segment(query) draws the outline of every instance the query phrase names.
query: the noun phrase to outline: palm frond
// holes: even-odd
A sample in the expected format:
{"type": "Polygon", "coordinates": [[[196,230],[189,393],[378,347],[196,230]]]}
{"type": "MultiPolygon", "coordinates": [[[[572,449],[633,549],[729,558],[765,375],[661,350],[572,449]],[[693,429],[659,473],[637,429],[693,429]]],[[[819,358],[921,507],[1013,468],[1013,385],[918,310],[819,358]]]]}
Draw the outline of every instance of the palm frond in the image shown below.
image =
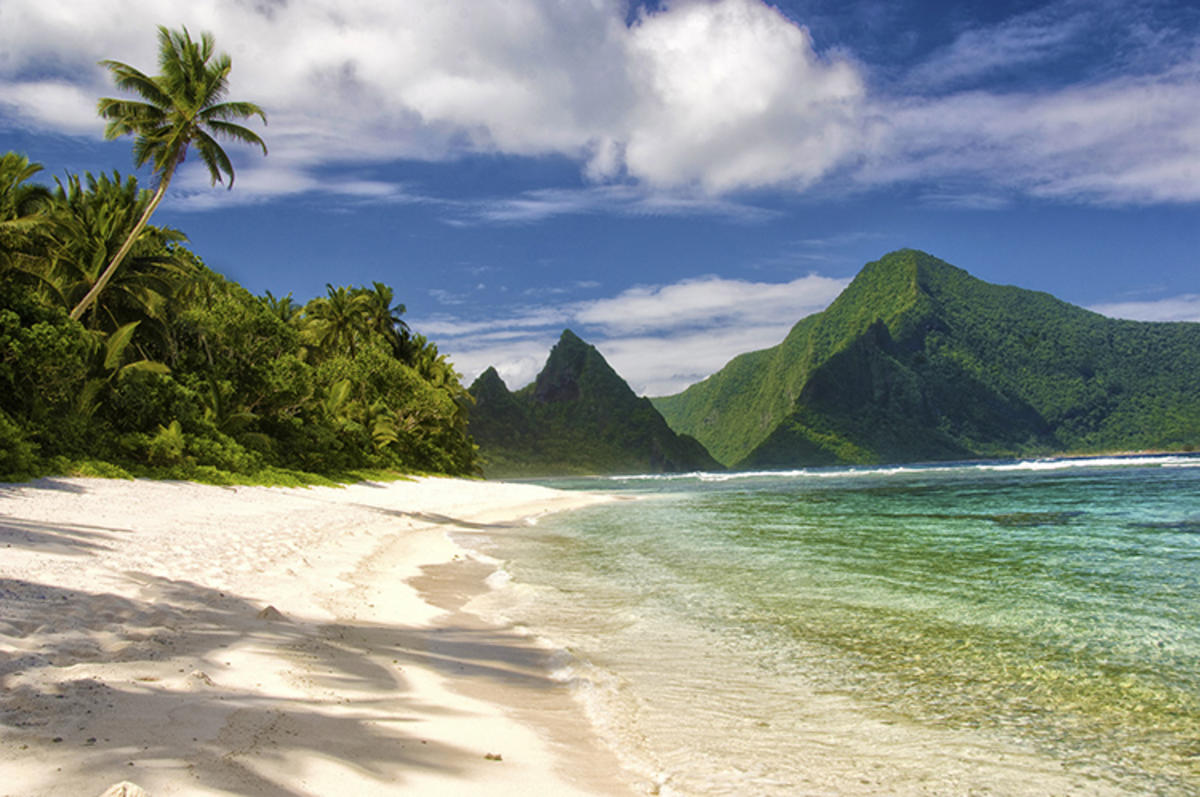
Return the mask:
{"type": "Polygon", "coordinates": [[[257,115],[262,119],[263,123],[267,124],[267,118],[262,108],[255,103],[234,101],[210,105],[197,114],[197,118],[204,121],[242,119],[257,115]]]}
{"type": "Polygon", "coordinates": [[[108,370],[113,370],[117,368],[124,353],[130,342],[139,322],[135,321],[122,326],[110,335],[105,343],[103,365],[108,370]]]}
{"type": "Polygon", "coordinates": [[[222,102],[228,92],[228,76],[232,68],[231,60],[227,54],[222,53],[213,63],[205,65],[197,75],[203,79],[197,81],[199,107],[205,107],[222,102]]]}
{"type": "MultiPolygon", "coordinates": [[[[227,138],[267,148],[258,135],[227,120],[256,114],[266,120],[261,108],[250,103],[225,103],[231,60],[227,54],[216,54],[213,37],[207,31],[194,41],[186,27],[176,30],[158,26],[159,74],[151,78],[130,65],[110,60],[101,62],[111,73],[118,88],[140,95],[145,102],[105,98],[98,103],[99,114],[108,121],[106,138],[135,134],[133,153],[138,167],[151,163],[159,181],[154,203],[159,202],[190,145],[195,143],[215,185],[228,175],[230,188],[235,177],[231,161],[212,136],[227,138]]],[[[130,233],[98,279],[70,313],[72,318],[80,318],[106,287],[137,239],[137,229],[130,233]]],[[[137,224],[144,225],[155,205],[150,205],[137,224]]]]}
{"type": "Polygon", "coordinates": [[[159,83],[152,77],[148,76],[133,66],[115,60],[103,60],[98,63],[110,70],[115,84],[119,89],[139,95],[150,104],[157,106],[163,106],[169,104],[169,99],[163,91],[159,83]]]}
{"type": "Polygon", "coordinates": [[[207,124],[212,132],[224,138],[261,147],[263,154],[267,155],[267,147],[259,135],[247,128],[233,123],[220,121],[212,121],[207,124]]]}
{"type": "Polygon", "coordinates": [[[185,68],[189,46],[191,40],[185,27],[180,31],[173,31],[163,26],[158,26],[159,52],[158,59],[163,81],[170,85],[181,85],[184,80],[185,68]]]}
{"type": "Polygon", "coordinates": [[[145,103],[132,100],[105,97],[99,100],[97,104],[97,113],[103,118],[115,122],[124,123],[130,130],[135,132],[141,128],[162,124],[165,120],[165,115],[159,107],[149,103],[145,103]]]}
{"type": "Polygon", "coordinates": [[[140,136],[134,140],[133,150],[134,162],[137,167],[141,167],[149,161],[154,160],[158,148],[154,139],[148,136],[140,136]]]}
{"type": "Polygon", "coordinates": [[[201,155],[201,159],[209,171],[213,186],[223,181],[222,174],[227,174],[229,178],[228,188],[232,189],[235,176],[233,166],[227,155],[217,142],[210,136],[202,130],[197,132],[195,140],[197,148],[201,155]]]}

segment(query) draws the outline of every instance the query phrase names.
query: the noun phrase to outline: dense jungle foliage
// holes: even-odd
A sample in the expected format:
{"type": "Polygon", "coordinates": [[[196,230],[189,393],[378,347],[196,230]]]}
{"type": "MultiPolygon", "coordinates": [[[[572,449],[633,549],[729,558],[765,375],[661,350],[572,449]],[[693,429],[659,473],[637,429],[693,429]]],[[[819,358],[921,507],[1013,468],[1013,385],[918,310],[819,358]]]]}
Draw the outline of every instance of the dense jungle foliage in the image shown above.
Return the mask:
{"type": "Polygon", "coordinates": [[[536,476],[574,474],[670,472],[720,469],[718,465],[695,439],[675,434],[648,399],[637,397],[623,379],[609,366],[599,351],[567,329],[553,349],[534,383],[511,393],[494,369],[488,369],[469,388],[476,403],[471,413],[470,430],[481,450],[484,472],[490,476],[536,476]]]}
{"type": "Polygon", "coordinates": [[[46,473],[125,474],[222,481],[311,482],[324,475],[343,479],[364,468],[468,475],[477,472],[476,451],[466,429],[470,398],[453,369],[434,344],[409,330],[391,288],[378,282],[369,287],[328,287],[327,294],[300,305],[288,297],[256,296],[206,267],[179,230],[139,223],[154,196],[130,177],[102,174],[68,175],[50,187],[32,181],[41,168],[17,153],[0,155],[0,480],[15,480],[46,473]],[[75,320],[71,315],[133,232],[134,243],[107,285],[75,320]]]}
{"type": "Polygon", "coordinates": [[[733,467],[755,467],[887,462],[1133,450],[1191,450],[1200,443],[1200,324],[1135,322],[1110,319],[1037,292],[989,284],[925,253],[903,249],[867,265],[827,310],[801,320],[778,347],[739,356],[716,374],[677,395],[653,400],[674,429],[697,437],[717,459],[733,467]]]}

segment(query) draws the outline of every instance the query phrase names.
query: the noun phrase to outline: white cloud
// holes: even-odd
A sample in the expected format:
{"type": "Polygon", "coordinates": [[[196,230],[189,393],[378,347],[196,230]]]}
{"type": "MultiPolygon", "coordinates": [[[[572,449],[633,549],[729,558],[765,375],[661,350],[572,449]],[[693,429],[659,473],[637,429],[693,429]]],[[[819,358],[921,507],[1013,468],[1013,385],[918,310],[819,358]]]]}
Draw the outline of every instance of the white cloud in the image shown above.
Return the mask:
{"type": "Polygon", "coordinates": [[[448,355],[456,370],[464,375],[464,384],[468,385],[488,367],[495,367],[502,379],[510,389],[515,390],[532,382],[545,363],[547,356],[558,336],[558,332],[541,331],[516,338],[511,338],[496,342],[473,341],[468,345],[455,346],[453,342],[439,341],[439,349],[448,355]]]}
{"type": "MultiPolygon", "coordinates": [[[[407,201],[403,186],[325,179],[330,170],[401,159],[444,160],[473,152],[574,158],[596,191],[529,193],[464,209],[447,205],[450,223],[535,221],[558,213],[739,213],[747,206],[712,197],[762,186],[800,192],[817,184],[835,193],[905,182],[954,183],[974,207],[1022,194],[1101,204],[1200,201],[1200,69],[1195,48],[1168,47],[1169,57],[1145,60],[1161,71],[1005,94],[979,90],[936,95],[871,93],[863,66],[847,55],[819,52],[808,31],[762,0],[669,0],[627,22],[625,0],[392,0],[217,0],[205,4],[182,0],[6,0],[0,7],[0,113],[14,124],[98,137],[104,126],[94,114],[95,97],[114,91],[98,61],[115,57],[154,72],[156,20],[212,32],[234,61],[231,96],[255,101],[268,110],[268,159],[234,145],[239,188],[222,201],[262,201],[295,193],[326,191],[362,199],[407,201]]],[[[1044,61],[1084,42],[1100,17],[1113,24],[1120,9],[1066,2],[966,32],[911,73],[904,91],[943,91],[1044,61]]],[[[207,179],[193,158],[183,170],[197,185],[207,179]]],[[[935,201],[959,201],[933,192],[935,201]]]]}
{"type": "Polygon", "coordinates": [[[1115,79],[1099,84],[1043,93],[992,94],[971,92],[930,99],[898,101],[878,108],[870,153],[856,173],[856,179],[873,186],[913,180],[973,179],[995,190],[1068,200],[1115,204],[1200,201],[1200,69],[1182,68],[1163,75],[1115,79]]]}
{"type": "Polygon", "coordinates": [[[631,288],[613,297],[554,307],[532,307],[510,317],[491,321],[464,320],[449,316],[413,321],[415,329],[434,336],[469,382],[491,364],[511,388],[519,388],[533,380],[562,329],[570,327],[595,346],[640,395],[672,394],[720,369],[737,354],[778,344],[799,319],[825,308],[849,281],[811,275],[785,283],[765,283],[707,277],[668,285],[631,288]]]}
{"type": "Polygon", "coordinates": [[[417,322],[422,333],[436,336],[438,340],[451,339],[466,336],[476,339],[496,340],[516,336],[526,330],[559,329],[571,322],[573,315],[570,309],[549,307],[529,307],[518,309],[515,314],[503,319],[476,321],[443,314],[417,322]]]}
{"type": "Polygon", "coordinates": [[[669,331],[659,335],[604,338],[595,343],[616,371],[624,377],[639,395],[657,396],[672,395],[718,371],[738,354],[770,347],[782,341],[800,316],[789,320],[773,319],[760,324],[740,325],[735,323],[715,324],[706,329],[693,331],[669,331]]]}
{"type": "Polygon", "coordinates": [[[212,184],[208,170],[200,169],[185,170],[172,184],[174,210],[201,211],[217,207],[261,203],[281,197],[315,193],[330,194],[351,200],[413,204],[418,203],[439,203],[439,200],[409,192],[404,184],[349,177],[319,177],[304,170],[272,169],[260,163],[252,162],[241,168],[237,168],[235,178],[236,190],[230,192],[228,182],[212,184]]]}
{"type": "Polygon", "coordinates": [[[154,73],[156,53],[152,21],[140,28],[128,20],[163,20],[214,33],[218,46],[233,57],[231,96],[255,101],[268,110],[271,157],[239,184],[264,196],[287,183],[308,191],[309,170],[322,163],[449,158],[465,152],[499,152],[523,155],[562,154],[579,159],[593,177],[620,177],[657,186],[697,186],[714,191],[761,185],[806,184],[820,177],[852,151],[854,107],[863,94],[856,70],[846,62],[826,62],[814,53],[808,33],[759,0],[675,1],[627,26],[623,0],[510,0],[506,2],[397,0],[319,0],[193,3],[182,0],[121,0],[110,4],[7,0],[0,12],[0,73],[9,103],[25,123],[99,135],[102,126],[93,113],[97,92],[112,92],[98,60],[114,57],[154,73]],[[53,112],[24,100],[47,79],[77,87],[53,112]]]}
{"type": "Polygon", "coordinates": [[[658,14],[643,14],[629,32],[629,64],[639,95],[622,136],[628,173],[653,185],[699,184],[712,193],[764,185],[808,186],[830,172],[859,149],[859,119],[866,90],[857,68],[846,60],[825,60],[816,55],[808,32],[759,0],[723,0],[719,2],[677,2],[658,14]]]}
{"type": "Polygon", "coordinates": [[[584,303],[572,313],[580,322],[596,326],[610,333],[642,333],[650,330],[707,327],[730,322],[775,324],[781,319],[793,323],[806,315],[824,308],[848,283],[844,280],[809,275],[786,283],[766,283],[708,277],[686,280],[672,285],[630,288],[613,298],[584,303]]]}
{"type": "Polygon", "coordinates": [[[578,189],[540,189],[527,191],[517,196],[477,202],[458,203],[457,209],[466,219],[485,222],[516,223],[536,222],[554,216],[599,213],[630,216],[706,216],[722,217],[741,222],[760,222],[771,218],[776,214],[757,207],[715,197],[685,193],[652,192],[632,185],[599,185],[578,189]]]}
{"type": "Polygon", "coordinates": [[[1089,46],[1085,36],[1092,29],[1094,8],[1067,0],[1036,9],[1002,21],[992,26],[971,28],[963,32],[949,45],[937,51],[910,73],[907,81],[921,88],[938,87],[959,84],[1061,57],[1076,46],[1089,46]]]}
{"type": "Polygon", "coordinates": [[[22,120],[27,124],[40,129],[52,129],[72,134],[85,134],[96,131],[101,126],[95,110],[96,94],[76,85],[59,80],[19,81],[0,81],[0,107],[8,106],[15,118],[22,120]]]}
{"type": "Polygon", "coordinates": [[[1179,321],[1200,322],[1200,294],[1184,294],[1177,296],[1157,300],[1120,302],[1095,305],[1088,308],[1093,311],[1114,318],[1144,321],[1179,321]]]}

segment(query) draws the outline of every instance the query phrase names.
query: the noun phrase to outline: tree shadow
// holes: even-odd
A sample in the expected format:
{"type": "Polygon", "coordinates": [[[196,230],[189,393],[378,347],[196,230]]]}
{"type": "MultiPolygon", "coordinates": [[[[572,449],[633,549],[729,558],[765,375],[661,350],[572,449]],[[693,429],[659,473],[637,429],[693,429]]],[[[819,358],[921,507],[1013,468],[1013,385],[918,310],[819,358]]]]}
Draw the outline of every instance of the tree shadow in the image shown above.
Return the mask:
{"type": "Polygon", "coordinates": [[[61,479],[50,477],[43,477],[32,481],[15,483],[0,483],[0,495],[6,493],[32,489],[41,490],[48,490],[81,494],[86,493],[87,489],[85,486],[65,481],[61,479]]]}
{"type": "Polygon", "coordinates": [[[52,738],[77,753],[66,776],[103,786],[136,776],[143,763],[167,760],[191,762],[187,776],[209,788],[282,797],[303,793],[285,777],[263,774],[254,764],[266,764],[267,772],[279,772],[298,753],[402,784],[405,771],[436,771],[452,776],[465,773],[464,763],[485,753],[419,737],[420,721],[455,710],[426,702],[410,690],[402,668],[419,664],[462,679],[539,690],[564,688],[547,676],[546,654],[505,629],[464,624],[429,629],[363,622],[324,624],[297,622],[301,618],[265,619],[251,600],[191,582],[138,573],[126,574],[137,587],[137,597],[70,589],[18,579],[0,579],[0,730],[33,747],[52,738]],[[308,700],[236,686],[238,672],[228,661],[232,649],[275,653],[323,697],[308,700]],[[182,746],[179,725],[193,729],[182,746]],[[113,662],[132,665],[113,670],[113,662]]]}
{"type": "Polygon", "coordinates": [[[78,524],[48,523],[0,515],[0,547],[21,548],[47,553],[70,555],[87,555],[112,548],[106,543],[114,534],[130,532],[126,530],[78,524]]]}
{"type": "Polygon", "coordinates": [[[465,529],[483,530],[511,528],[512,523],[480,523],[468,521],[437,513],[421,512],[391,509],[364,504],[352,504],[353,506],[380,514],[414,520],[433,525],[452,526],[465,529]]]}

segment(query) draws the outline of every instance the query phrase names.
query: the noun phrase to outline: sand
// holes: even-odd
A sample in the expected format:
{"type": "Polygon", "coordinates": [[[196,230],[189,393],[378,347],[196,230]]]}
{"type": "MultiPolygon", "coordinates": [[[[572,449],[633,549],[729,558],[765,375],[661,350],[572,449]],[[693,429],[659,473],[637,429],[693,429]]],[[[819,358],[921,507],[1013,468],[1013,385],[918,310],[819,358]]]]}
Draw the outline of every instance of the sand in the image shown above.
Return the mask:
{"type": "Polygon", "coordinates": [[[99,795],[105,792],[158,795],[331,795],[335,794],[508,795],[632,794],[642,789],[595,737],[568,686],[550,677],[560,655],[515,629],[490,625],[462,609],[494,568],[454,544],[447,532],[496,534],[541,513],[571,509],[604,498],[525,485],[439,479],[307,489],[202,486],[188,483],[46,478],[26,485],[0,485],[0,795],[99,795]]]}

